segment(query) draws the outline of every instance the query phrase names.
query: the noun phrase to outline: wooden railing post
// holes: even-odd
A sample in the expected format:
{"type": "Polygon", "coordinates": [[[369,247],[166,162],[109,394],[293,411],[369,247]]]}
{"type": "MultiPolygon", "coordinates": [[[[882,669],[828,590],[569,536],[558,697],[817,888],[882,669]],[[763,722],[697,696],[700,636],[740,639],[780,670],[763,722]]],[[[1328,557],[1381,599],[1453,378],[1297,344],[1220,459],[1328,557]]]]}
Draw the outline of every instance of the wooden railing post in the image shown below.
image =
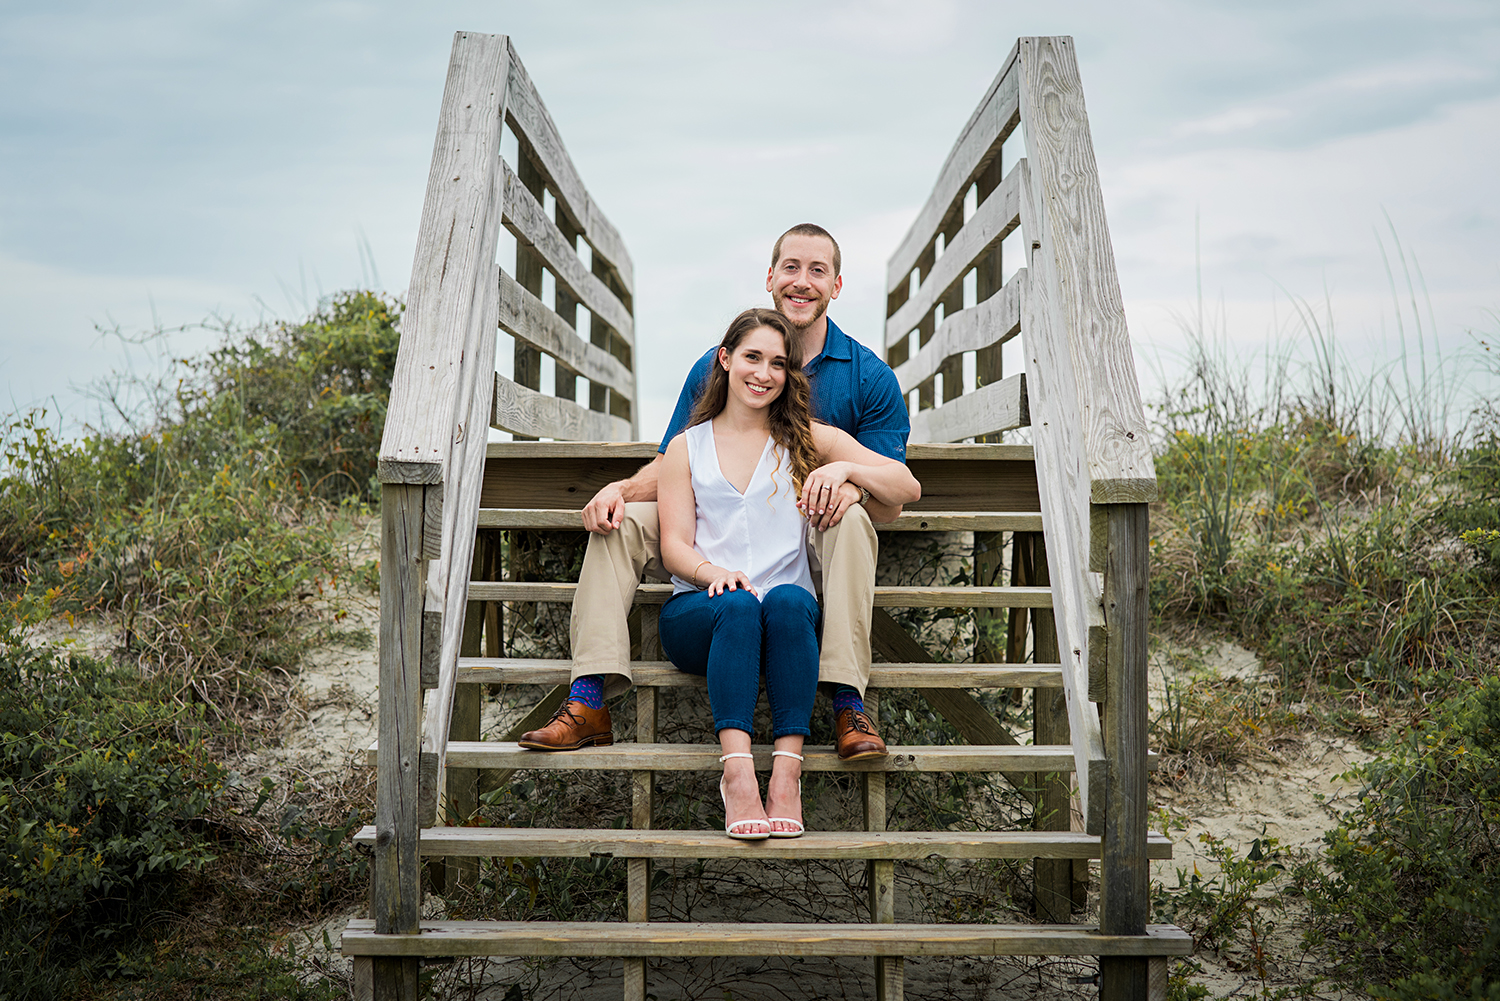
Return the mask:
{"type": "MultiPolygon", "coordinates": [[[[383,484],[381,497],[382,539],[380,570],[381,616],[379,630],[379,739],[376,784],[376,841],[373,858],[370,907],[377,933],[414,934],[419,931],[420,906],[419,831],[419,765],[421,738],[421,698],[420,677],[422,617],[425,583],[423,540],[424,493],[428,488],[419,485],[383,484]]],[[[373,968],[375,997],[392,1001],[417,1001],[417,959],[377,959],[373,968]]]]}
{"type": "MultiPolygon", "coordinates": [[[[1108,537],[1105,576],[1105,608],[1108,636],[1104,738],[1108,762],[1106,788],[1107,816],[1101,867],[1100,931],[1106,934],[1143,935],[1149,915],[1148,872],[1146,852],[1147,818],[1147,652],[1149,616],[1149,517],[1147,504],[1113,504],[1107,508],[1108,537]]],[[[1101,961],[1101,1000],[1112,1001],[1147,998],[1148,966],[1146,958],[1106,958],[1101,961]]]]}

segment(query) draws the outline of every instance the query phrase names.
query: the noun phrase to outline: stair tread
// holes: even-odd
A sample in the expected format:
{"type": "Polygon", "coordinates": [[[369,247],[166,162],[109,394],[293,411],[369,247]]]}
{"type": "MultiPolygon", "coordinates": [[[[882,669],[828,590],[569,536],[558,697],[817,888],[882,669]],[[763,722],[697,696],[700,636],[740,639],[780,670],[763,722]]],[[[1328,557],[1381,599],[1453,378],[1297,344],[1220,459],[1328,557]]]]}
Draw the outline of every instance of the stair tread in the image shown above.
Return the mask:
{"type": "MultiPolygon", "coordinates": [[[[571,441],[521,441],[517,442],[488,442],[485,455],[491,459],[516,458],[625,458],[650,460],[658,454],[659,442],[571,441]]],[[[906,456],[908,460],[985,460],[1034,461],[1033,445],[1004,443],[940,443],[912,442],[907,445],[906,456]]]]}
{"type": "Polygon", "coordinates": [[[343,932],[341,947],[345,956],[479,956],[483,955],[673,957],[693,955],[750,956],[789,955],[836,957],[980,955],[1156,956],[1190,954],[1193,940],[1184,930],[1170,925],[1148,925],[1143,936],[1105,935],[1092,926],[1031,924],[867,924],[861,923],[537,922],[421,921],[419,934],[376,934],[372,919],[351,919],[343,932]]]}
{"type": "MultiPolygon", "coordinates": [[[[903,513],[893,522],[875,524],[877,531],[1042,531],[1042,517],[1040,512],[1012,511],[973,512],[968,511],[918,511],[903,513]]],[[[516,508],[488,507],[479,509],[478,524],[479,528],[567,531],[583,531],[581,510],[564,508],[516,508]]]]}
{"type": "MultiPolygon", "coordinates": [[[[874,587],[874,607],[1001,607],[1052,608],[1052,592],[1049,586],[881,586],[874,587]]],[[[472,601],[524,601],[570,603],[578,585],[574,583],[496,581],[470,581],[467,598],[472,601]]],[[[664,604],[673,592],[673,585],[652,582],[637,585],[635,603],[664,604]]]]}
{"type": "MultiPolygon", "coordinates": [[[[434,827],[421,830],[419,853],[428,856],[679,858],[758,857],[785,859],[1065,858],[1100,859],[1102,839],[1080,832],[1063,831],[925,832],[877,832],[809,831],[800,838],[747,842],[731,840],[718,831],[511,828],[507,827],[434,827]]],[[[1172,840],[1154,832],[1148,835],[1147,854],[1152,859],[1172,858],[1172,840]]],[[[376,828],[367,825],[354,835],[356,844],[374,845],[376,828]]]]}
{"type": "MultiPolygon", "coordinates": [[[[559,770],[719,770],[721,750],[717,744],[653,743],[627,742],[563,752],[546,752],[524,749],[514,742],[488,741],[449,741],[446,764],[455,768],[529,768],[559,770]]],[[[888,756],[861,761],[841,761],[831,746],[804,747],[803,771],[865,772],[1007,771],[1016,772],[1071,772],[1074,766],[1073,750],[1070,745],[978,746],[972,745],[890,746],[888,756]]],[[[757,769],[770,770],[772,746],[757,745],[752,748],[757,769]]],[[[375,764],[376,745],[370,747],[367,760],[375,764]]],[[[1148,757],[1149,768],[1156,766],[1156,754],[1148,757]]]]}
{"type": "MultiPolygon", "coordinates": [[[[871,665],[870,686],[878,689],[901,688],[1062,688],[1061,664],[952,664],[913,662],[909,663],[878,663],[871,665]]],[[[565,684],[571,679],[572,659],[550,659],[461,657],[458,663],[460,683],[565,684]]],[[[638,661],[631,664],[635,684],[651,687],[706,687],[706,678],[680,671],[668,661],[638,661]]]]}

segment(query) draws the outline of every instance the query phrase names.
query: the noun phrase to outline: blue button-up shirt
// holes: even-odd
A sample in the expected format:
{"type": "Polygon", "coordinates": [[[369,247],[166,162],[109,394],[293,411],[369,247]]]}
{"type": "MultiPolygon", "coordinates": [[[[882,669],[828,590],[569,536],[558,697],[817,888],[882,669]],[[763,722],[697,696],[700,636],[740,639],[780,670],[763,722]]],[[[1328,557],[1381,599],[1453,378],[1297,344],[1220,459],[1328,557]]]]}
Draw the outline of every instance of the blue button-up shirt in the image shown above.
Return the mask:
{"type": "MultiPolygon", "coordinates": [[[[812,416],[845,431],[874,452],[904,462],[910,427],[907,406],[893,372],[872,350],[849,337],[829,319],[823,351],[803,367],[810,381],[812,416]]],[[[691,369],[658,450],[664,453],[673,437],[685,430],[694,405],[705,386],[717,351],[716,346],[704,354],[691,369]]]]}

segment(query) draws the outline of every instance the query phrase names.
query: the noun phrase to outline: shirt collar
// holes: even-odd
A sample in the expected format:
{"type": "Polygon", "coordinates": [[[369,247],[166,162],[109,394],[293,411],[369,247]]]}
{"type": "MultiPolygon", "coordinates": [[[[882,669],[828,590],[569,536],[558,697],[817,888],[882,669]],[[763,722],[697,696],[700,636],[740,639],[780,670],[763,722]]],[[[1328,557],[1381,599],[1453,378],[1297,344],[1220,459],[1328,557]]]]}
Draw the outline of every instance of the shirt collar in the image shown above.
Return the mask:
{"type": "Polygon", "coordinates": [[[839,360],[850,360],[852,356],[852,349],[850,345],[848,336],[829,318],[827,322],[827,330],[823,351],[810,362],[816,362],[824,358],[829,358],[839,360]]]}

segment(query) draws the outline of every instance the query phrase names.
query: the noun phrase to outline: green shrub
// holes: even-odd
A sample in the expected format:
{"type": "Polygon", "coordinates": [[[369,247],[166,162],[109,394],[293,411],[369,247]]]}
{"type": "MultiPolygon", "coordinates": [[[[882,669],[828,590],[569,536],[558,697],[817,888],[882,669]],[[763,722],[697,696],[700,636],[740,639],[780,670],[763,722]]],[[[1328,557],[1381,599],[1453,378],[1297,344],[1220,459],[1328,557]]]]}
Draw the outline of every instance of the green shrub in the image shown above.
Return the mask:
{"type": "Polygon", "coordinates": [[[65,971],[77,965],[85,974],[109,970],[140,929],[182,888],[184,875],[212,861],[216,855],[203,819],[222,790],[223,772],[206,754],[197,714],[166,700],[134,676],[90,660],[11,646],[0,648],[0,871],[0,996],[49,996],[65,985],[65,971]]]}
{"type": "Polygon", "coordinates": [[[1321,866],[1301,870],[1302,886],[1313,906],[1314,923],[1308,943],[1325,949],[1340,971],[1382,998],[1500,998],[1500,762],[1500,677],[1464,680],[1450,673],[1424,679],[1424,688],[1447,693],[1423,720],[1391,737],[1377,759],[1355,771],[1368,783],[1358,806],[1326,837],[1321,866]]]}

